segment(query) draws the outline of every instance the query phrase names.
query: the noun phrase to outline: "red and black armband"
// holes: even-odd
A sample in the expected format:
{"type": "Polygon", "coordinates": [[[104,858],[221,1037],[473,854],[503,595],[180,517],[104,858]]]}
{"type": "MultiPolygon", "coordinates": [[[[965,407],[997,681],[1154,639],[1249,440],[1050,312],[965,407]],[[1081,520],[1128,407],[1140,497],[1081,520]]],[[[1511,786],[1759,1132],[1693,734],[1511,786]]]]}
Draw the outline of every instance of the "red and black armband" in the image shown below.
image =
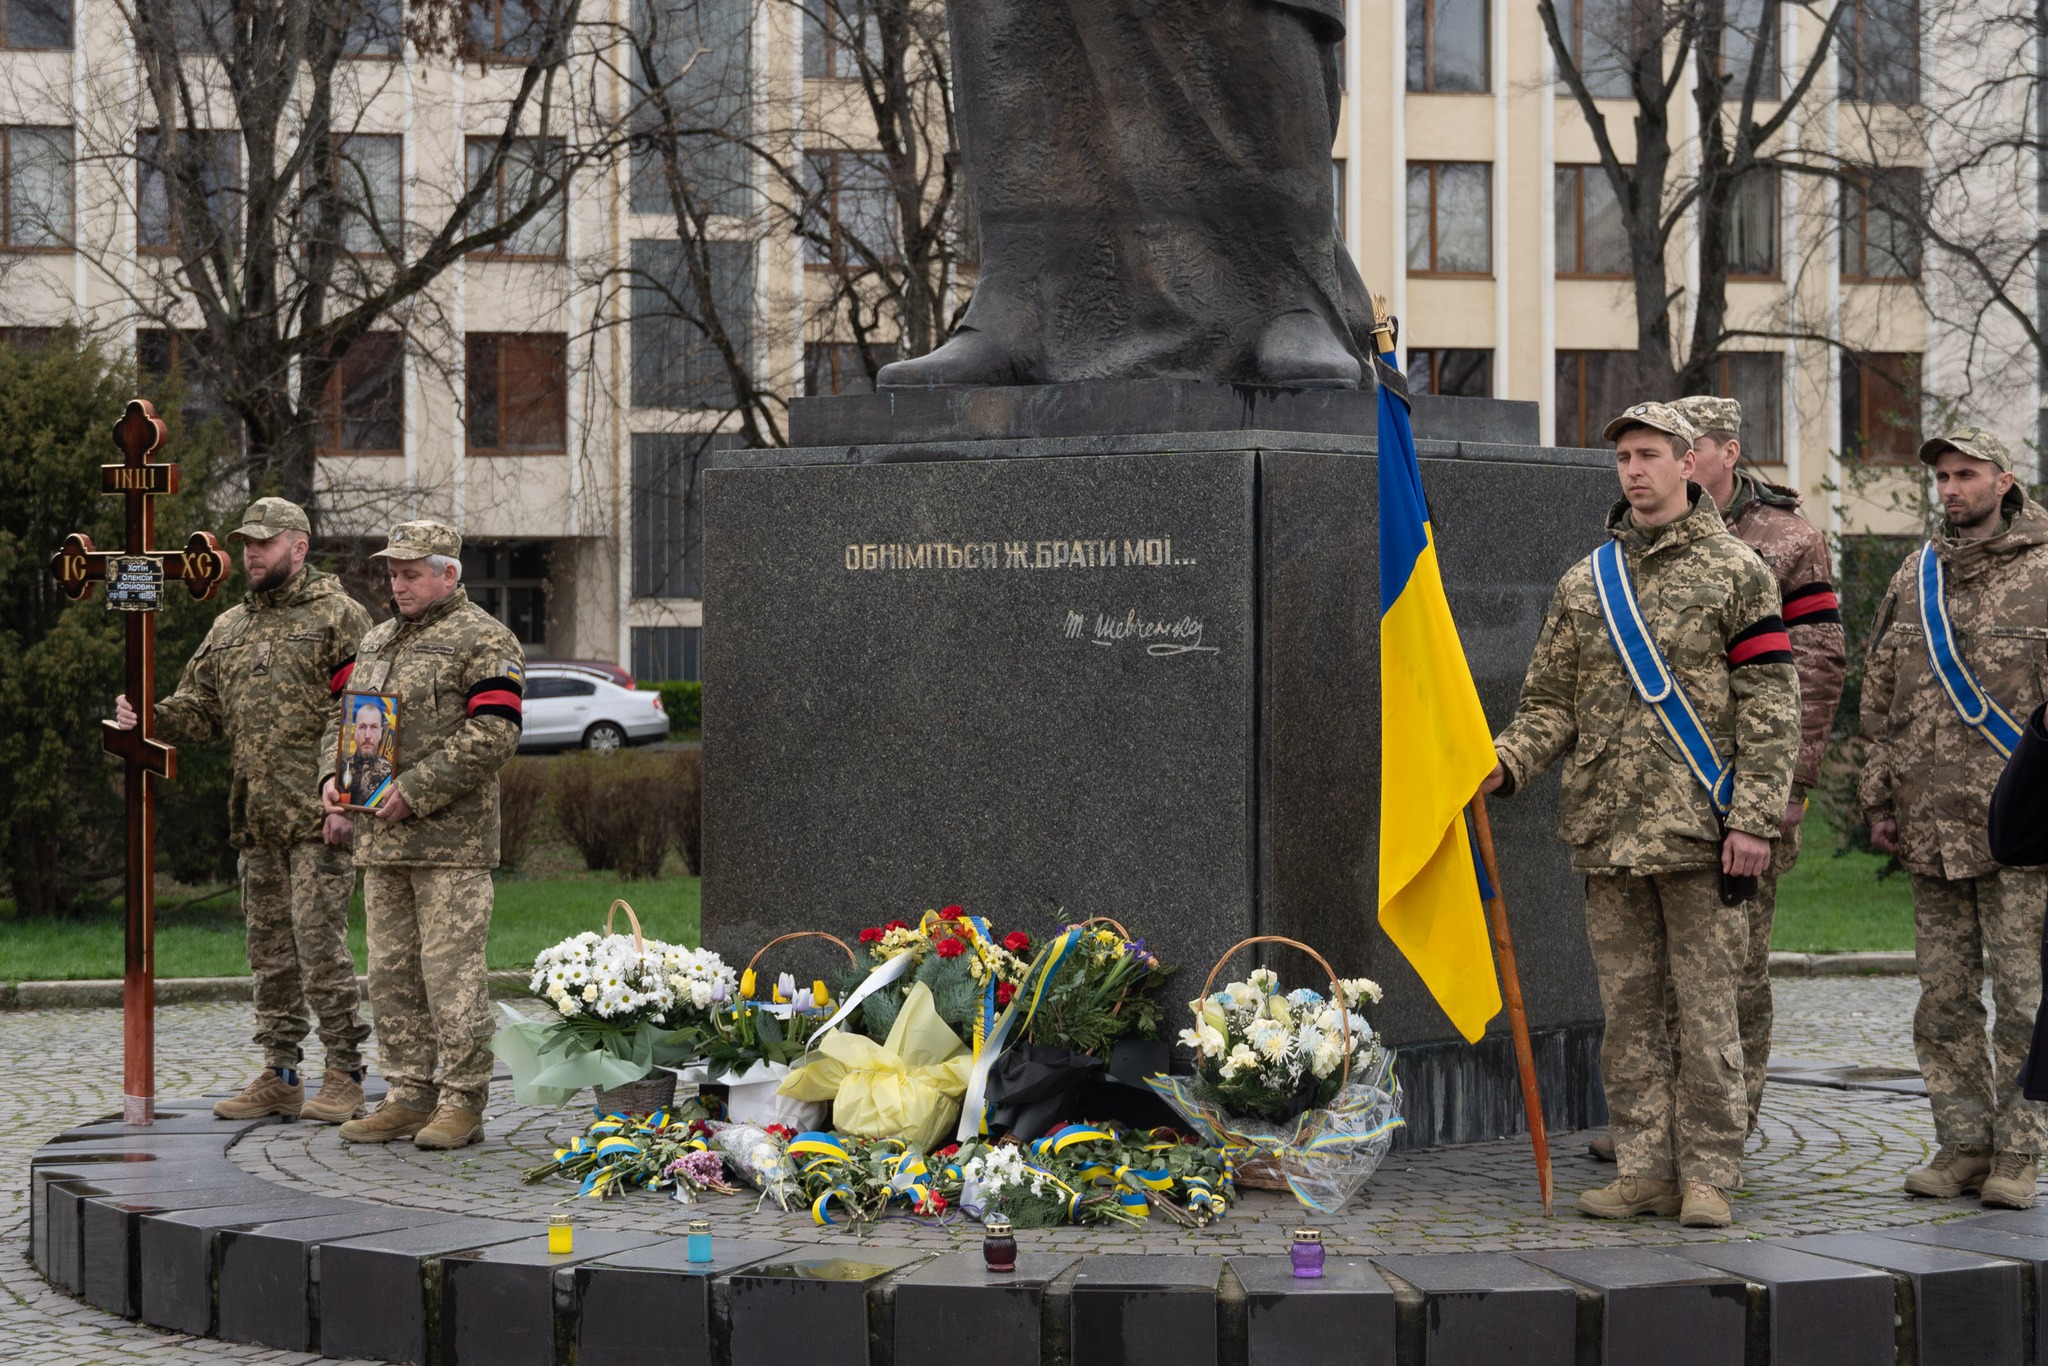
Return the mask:
{"type": "Polygon", "coordinates": [[[338,698],[347,687],[356,663],[356,656],[351,654],[339,663],[330,675],[330,695],[338,698]]]}
{"type": "Polygon", "coordinates": [[[1781,616],[1774,614],[1762,618],[1736,635],[1726,648],[1730,669],[1747,665],[1793,663],[1794,659],[1785,621],[1781,616]]]}
{"type": "Polygon", "coordinates": [[[1838,595],[1830,583],[1817,582],[1795,589],[1787,595],[1784,602],[1783,618],[1786,628],[1827,624],[1843,624],[1838,595]]]}
{"type": "Polygon", "coordinates": [[[509,720],[517,726],[522,725],[523,717],[522,703],[523,687],[520,681],[506,676],[495,676],[479,681],[467,690],[467,712],[471,717],[494,716],[509,720]]]}

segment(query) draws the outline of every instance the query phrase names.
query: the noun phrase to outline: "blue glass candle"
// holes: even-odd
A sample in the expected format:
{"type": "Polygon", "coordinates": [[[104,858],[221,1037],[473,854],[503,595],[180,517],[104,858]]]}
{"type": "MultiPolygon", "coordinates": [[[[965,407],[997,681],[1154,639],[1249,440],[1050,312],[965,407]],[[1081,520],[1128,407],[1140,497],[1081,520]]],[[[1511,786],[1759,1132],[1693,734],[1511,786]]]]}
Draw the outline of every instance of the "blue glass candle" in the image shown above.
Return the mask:
{"type": "Polygon", "coordinates": [[[1325,1254],[1321,1231],[1313,1228],[1302,1228],[1295,1231],[1290,1252],[1294,1278],[1320,1278],[1323,1274],[1325,1254]]]}
{"type": "Polygon", "coordinates": [[[688,1226],[686,1257],[690,1263],[708,1263],[713,1260],[711,1230],[711,1222],[705,1219],[693,1219],[688,1226]]]}

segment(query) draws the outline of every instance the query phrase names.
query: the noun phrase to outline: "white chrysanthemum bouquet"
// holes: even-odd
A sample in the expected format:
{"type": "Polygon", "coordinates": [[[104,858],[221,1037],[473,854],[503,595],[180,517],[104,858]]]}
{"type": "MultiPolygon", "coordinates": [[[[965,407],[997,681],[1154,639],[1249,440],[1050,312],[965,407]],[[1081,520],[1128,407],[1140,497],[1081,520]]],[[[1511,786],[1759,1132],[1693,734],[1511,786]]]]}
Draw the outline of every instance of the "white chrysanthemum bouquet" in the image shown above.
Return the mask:
{"type": "Polygon", "coordinates": [[[1231,1112],[1280,1123],[1334,1099],[1345,1079],[1347,1048],[1352,1076],[1375,1075],[1384,1048],[1357,1006],[1381,1000],[1381,988],[1366,978],[1335,982],[1342,1003],[1304,987],[1282,995],[1276,973],[1260,967],[1246,977],[1190,1004],[1197,1024],[1181,1033],[1180,1041],[1196,1053],[1200,1073],[1231,1112]]]}

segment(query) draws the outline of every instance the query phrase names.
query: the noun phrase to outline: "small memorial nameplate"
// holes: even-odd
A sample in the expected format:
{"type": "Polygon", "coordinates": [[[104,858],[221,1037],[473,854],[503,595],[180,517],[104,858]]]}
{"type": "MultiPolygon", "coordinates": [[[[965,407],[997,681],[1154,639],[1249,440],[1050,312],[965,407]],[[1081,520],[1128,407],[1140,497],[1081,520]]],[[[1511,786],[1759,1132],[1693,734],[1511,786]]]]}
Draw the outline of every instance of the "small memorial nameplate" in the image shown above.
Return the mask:
{"type": "Polygon", "coordinates": [[[110,610],[139,612],[159,611],[163,605],[164,574],[161,562],[151,556],[118,557],[110,563],[107,579],[106,605],[110,610]]]}

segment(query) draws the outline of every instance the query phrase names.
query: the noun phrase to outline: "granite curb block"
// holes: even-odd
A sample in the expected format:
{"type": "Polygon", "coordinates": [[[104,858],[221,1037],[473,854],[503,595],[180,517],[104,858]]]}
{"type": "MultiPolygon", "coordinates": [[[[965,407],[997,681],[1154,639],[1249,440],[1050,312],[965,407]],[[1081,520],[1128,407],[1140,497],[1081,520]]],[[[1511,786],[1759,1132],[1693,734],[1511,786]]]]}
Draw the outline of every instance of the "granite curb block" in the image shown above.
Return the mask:
{"type": "MultiPolygon", "coordinates": [[[[124,1003],[122,979],[82,979],[72,980],[0,982],[0,1009],[49,1009],[119,1007],[124,1003]]],[[[251,1000],[252,979],[245,976],[225,977],[158,978],[153,986],[157,1005],[251,1000]]],[[[487,974],[493,996],[524,996],[530,974],[523,970],[496,970],[487,974]]],[[[358,990],[367,1001],[368,976],[358,975],[358,990]]]]}
{"type": "Polygon", "coordinates": [[[31,1155],[31,1239],[38,1269],[56,1287],[128,1319],[285,1350],[446,1366],[584,1366],[671,1361],[697,1366],[929,1366],[955,1360],[962,1341],[991,1366],[1263,1366],[1337,1360],[1367,1366],[1490,1366],[1507,1361],[1565,1366],[1740,1366],[1768,1362],[2014,1366],[2043,1361],[2048,1211],[1972,1216],[1934,1227],[1628,1248],[1390,1255],[1333,1247],[1322,1279],[1297,1279],[1282,1255],[1025,1252],[1012,1275],[988,1273],[970,1233],[955,1252],[716,1239],[711,1263],[689,1264],[681,1236],[579,1227],[571,1254],[551,1254],[544,1224],[400,1209],[369,1201],[310,1194],[243,1171],[227,1150],[260,1123],[212,1121],[202,1099],[163,1101],[158,1133],[101,1119],[61,1133],[31,1155]]]}
{"type": "Polygon", "coordinates": [[[1800,953],[1774,952],[1769,955],[1769,971],[1775,977],[1912,976],[1917,974],[1916,954],[1907,952],[1800,953]]]}

